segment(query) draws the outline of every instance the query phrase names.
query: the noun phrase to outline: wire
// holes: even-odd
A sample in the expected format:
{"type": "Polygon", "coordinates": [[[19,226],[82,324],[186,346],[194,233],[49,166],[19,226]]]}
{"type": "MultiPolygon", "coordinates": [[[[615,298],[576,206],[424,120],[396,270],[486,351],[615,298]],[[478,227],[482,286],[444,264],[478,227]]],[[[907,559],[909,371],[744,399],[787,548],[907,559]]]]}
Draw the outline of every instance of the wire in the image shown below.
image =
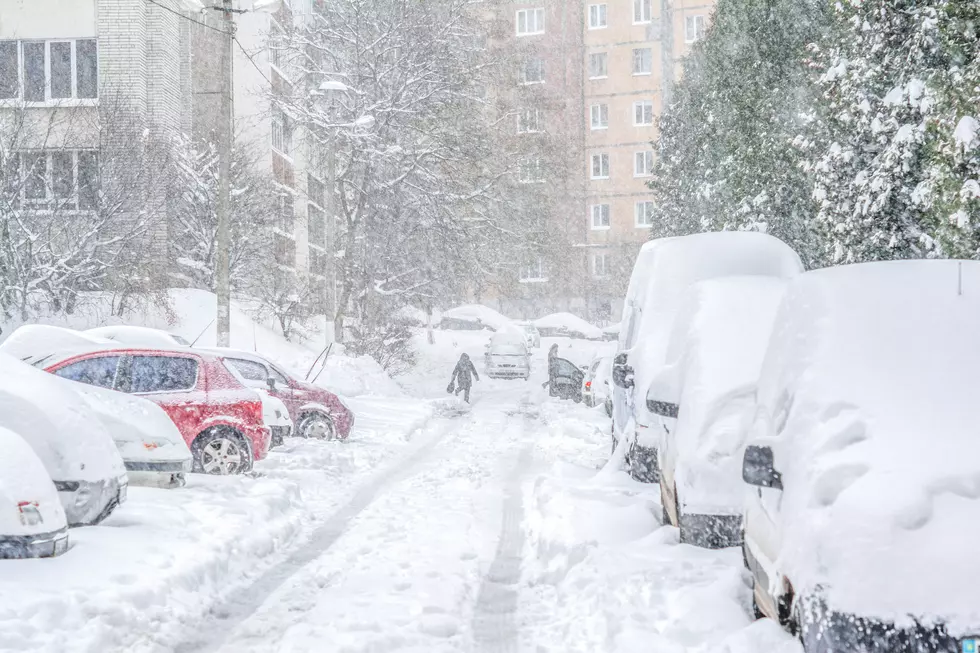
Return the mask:
{"type": "Polygon", "coordinates": [[[228,34],[228,32],[219,28],[215,27],[204,22],[190,17],[167,6],[155,0],[146,0],[149,2],[181,18],[226,35],[228,34]]]}
{"type": "Polygon", "coordinates": [[[244,47],[238,40],[239,39],[233,37],[234,41],[245,56],[270,86],[272,86],[272,82],[269,78],[261,68],[255,61],[252,56],[248,53],[244,47]]]}

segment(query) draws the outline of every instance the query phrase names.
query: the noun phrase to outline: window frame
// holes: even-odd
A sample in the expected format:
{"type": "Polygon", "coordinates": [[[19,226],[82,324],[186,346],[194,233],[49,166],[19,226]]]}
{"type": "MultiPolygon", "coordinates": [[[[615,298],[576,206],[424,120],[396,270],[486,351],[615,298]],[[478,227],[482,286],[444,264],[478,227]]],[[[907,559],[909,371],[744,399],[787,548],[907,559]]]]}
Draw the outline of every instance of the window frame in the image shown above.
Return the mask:
{"type": "Polygon", "coordinates": [[[528,58],[523,61],[518,74],[519,85],[526,86],[546,83],[546,67],[544,58],[536,55],[528,58]],[[532,63],[537,62],[539,65],[536,72],[540,72],[540,77],[533,79],[528,75],[532,63]]]}
{"type": "Polygon", "coordinates": [[[546,34],[546,15],[544,7],[517,9],[515,20],[515,28],[516,36],[521,37],[541,35],[546,34]],[[529,18],[534,17],[535,31],[531,31],[529,18]],[[522,14],[524,19],[524,31],[521,31],[521,22],[522,14]]]}
{"type": "Polygon", "coordinates": [[[604,29],[608,28],[608,3],[594,3],[588,5],[588,29],[593,30],[604,29]],[[592,21],[594,17],[596,20],[592,21]]]}
{"type": "Polygon", "coordinates": [[[522,109],[518,112],[517,119],[517,134],[527,134],[544,133],[543,120],[543,111],[536,107],[522,109]],[[533,119],[525,120],[532,117],[533,119]]]}
{"type": "Polygon", "coordinates": [[[649,47],[632,48],[632,76],[647,76],[652,75],[653,69],[653,49],[649,47]],[[638,70],[638,62],[648,64],[645,70],[638,70]],[[644,61],[642,56],[645,52],[647,56],[646,60],[644,61]],[[638,59],[638,55],[640,55],[640,59],[638,59]]]}
{"type": "Polygon", "coordinates": [[[611,167],[610,156],[608,152],[600,152],[591,154],[590,159],[590,180],[608,180],[611,176],[611,167]],[[596,174],[597,166],[597,161],[599,174],[596,174]]]}
{"type": "Polygon", "coordinates": [[[201,367],[202,365],[200,360],[193,356],[175,355],[172,356],[160,353],[144,354],[146,353],[128,354],[128,367],[127,374],[129,382],[129,387],[125,393],[140,396],[166,394],[174,394],[191,392],[198,388],[200,381],[201,367]],[[133,384],[133,367],[137,358],[156,358],[179,359],[191,361],[195,364],[195,374],[192,385],[187,388],[164,390],[141,391],[137,392],[132,390],[133,384]]]}
{"type": "Polygon", "coordinates": [[[705,30],[705,14],[695,14],[693,15],[685,15],[685,44],[691,44],[697,42],[703,38],[705,30]],[[690,33],[690,27],[694,27],[694,35],[692,39],[690,33]]]}
{"type": "Polygon", "coordinates": [[[519,184],[535,184],[546,183],[543,163],[540,157],[531,159],[525,159],[520,162],[518,177],[519,184]]]}
{"type": "Polygon", "coordinates": [[[590,205],[589,209],[590,213],[590,230],[594,231],[611,230],[611,204],[607,203],[598,203],[590,205]],[[599,219],[597,225],[597,217],[599,219]]]}
{"type": "Polygon", "coordinates": [[[601,51],[589,53],[589,79],[592,80],[606,79],[609,75],[608,58],[608,51],[601,51]],[[601,74],[594,74],[595,72],[593,63],[597,61],[602,61],[602,70],[601,74]]]}
{"type": "Polygon", "coordinates": [[[653,221],[656,208],[655,203],[651,200],[639,200],[634,203],[634,226],[637,228],[649,228],[653,226],[653,221]],[[641,212],[650,220],[646,221],[641,220],[641,212]],[[649,211],[648,215],[645,211],[649,211]]]}
{"type": "Polygon", "coordinates": [[[14,199],[16,206],[25,210],[43,213],[65,213],[70,214],[97,211],[101,186],[99,178],[99,151],[94,149],[66,149],[28,150],[19,150],[11,153],[11,158],[6,165],[10,165],[10,160],[16,158],[14,169],[16,176],[12,189],[16,195],[14,199]],[[64,196],[56,195],[55,156],[71,155],[71,184],[69,193],[64,196]],[[30,187],[31,177],[38,178],[32,173],[28,175],[27,162],[43,159],[43,197],[28,197],[28,191],[30,187]],[[88,199],[88,194],[93,190],[86,185],[83,193],[82,180],[82,160],[93,160],[94,197],[88,199]]]}
{"type": "Polygon", "coordinates": [[[633,127],[646,127],[653,126],[655,122],[654,107],[653,100],[639,100],[633,102],[633,127]],[[646,119],[646,110],[649,106],[650,122],[641,122],[636,119],[639,114],[638,110],[642,108],[642,118],[646,119]]]}
{"type": "MultiPolygon", "coordinates": [[[[602,252],[593,252],[591,258],[591,270],[593,278],[606,278],[610,276],[609,261],[610,253],[604,251],[602,252]],[[602,261],[601,270],[598,264],[599,261],[602,261]]],[[[594,373],[594,367],[591,371],[594,373]]]]}
{"type": "Polygon", "coordinates": [[[609,107],[608,103],[594,103],[590,105],[590,123],[591,131],[607,130],[609,127],[609,107]],[[595,118],[599,118],[598,122],[595,118]]]}
{"type": "Polygon", "coordinates": [[[634,178],[642,178],[651,177],[653,173],[653,168],[655,164],[655,152],[651,150],[634,151],[634,178]],[[641,172],[641,166],[637,164],[642,160],[645,171],[641,172]]]}
{"type": "Polygon", "coordinates": [[[633,25],[648,24],[652,22],[652,0],[634,0],[633,5],[633,25]]]}
{"type": "Polygon", "coordinates": [[[80,38],[22,39],[0,39],[0,43],[14,43],[13,53],[14,57],[13,65],[15,92],[11,97],[0,98],[0,106],[22,105],[32,107],[87,106],[97,106],[99,101],[99,64],[101,56],[98,37],[80,38]],[[29,44],[43,45],[43,99],[26,99],[27,89],[25,47],[29,44]],[[68,73],[70,85],[69,97],[53,97],[52,80],[53,63],[51,51],[53,45],[67,44],[69,48],[68,73]],[[94,43],[92,69],[95,75],[93,93],[92,97],[81,97],[79,45],[83,43],[94,43]]]}
{"type": "Polygon", "coordinates": [[[122,367],[128,357],[123,354],[114,352],[110,352],[104,354],[94,355],[76,359],[53,370],[52,373],[60,378],[100,388],[112,390],[116,390],[122,367]],[[115,371],[111,382],[109,386],[100,385],[65,376],[61,373],[75,367],[86,364],[90,364],[96,361],[103,361],[115,358],[115,371]]]}
{"type": "Polygon", "coordinates": [[[544,259],[542,256],[537,256],[522,264],[518,272],[518,279],[519,283],[543,283],[548,281],[548,277],[545,270],[544,259]]]}

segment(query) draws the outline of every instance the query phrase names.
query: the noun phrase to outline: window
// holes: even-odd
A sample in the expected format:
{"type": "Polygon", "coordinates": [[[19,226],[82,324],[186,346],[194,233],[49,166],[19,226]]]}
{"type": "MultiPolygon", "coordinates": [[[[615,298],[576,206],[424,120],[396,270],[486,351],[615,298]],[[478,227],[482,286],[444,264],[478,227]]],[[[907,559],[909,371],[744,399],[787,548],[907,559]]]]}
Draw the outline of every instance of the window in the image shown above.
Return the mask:
{"type": "Polygon", "coordinates": [[[57,102],[74,99],[96,99],[98,90],[98,65],[97,44],[94,39],[81,40],[33,41],[0,41],[0,99],[22,99],[27,102],[57,102]]]}
{"type": "Polygon", "coordinates": [[[590,109],[591,115],[591,129],[595,130],[608,129],[608,112],[609,114],[608,104],[593,104],[590,109]]]}
{"type": "Polygon", "coordinates": [[[537,109],[525,109],[520,112],[518,118],[518,133],[535,133],[543,131],[543,121],[542,112],[537,109]]]}
{"type": "Polygon", "coordinates": [[[519,177],[520,183],[541,183],[545,181],[544,174],[544,167],[541,159],[532,159],[521,162],[519,177]]]}
{"type": "Polygon", "coordinates": [[[310,245],[318,246],[322,246],[324,238],[324,210],[313,204],[308,204],[308,238],[310,245]]]}
{"type": "Polygon", "coordinates": [[[224,360],[226,364],[248,381],[254,381],[261,382],[264,386],[269,375],[264,365],[256,362],[243,359],[233,358],[228,358],[224,360]]]}
{"type": "Polygon", "coordinates": [[[591,206],[591,228],[594,230],[608,229],[610,226],[610,204],[599,204],[591,206]]]}
{"type": "Polygon", "coordinates": [[[291,156],[292,142],[292,127],[289,119],[280,107],[274,107],[272,115],[272,128],[271,133],[272,143],[272,147],[281,153],[286,156],[291,156]]]}
{"type": "Polygon", "coordinates": [[[609,155],[606,153],[600,153],[598,154],[593,154],[591,158],[591,179],[609,179],[609,155]]]}
{"type": "Polygon", "coordinates": [[[685,16],[685,43],[692,43],[699,40],[704,37],[705,27],[704,15],[685,16]]]}
{"type": "Polygon", "coordinates": [[[596,277],[605,277],[609,275],[609,269],[610,257],[608,253],[593,253],[591,259],[592,274],[596,277]]]}
{"type": "Polygon", "coordinates": [[[593,4],[589,6],[589,29],[598,29],[607,27],[607,4],[593,4]]]}
{"type": "Polygon", "coordinates": [[[652,0],[634,0],[634,23],[647,23],[652,21],[652,0]]]}
{"type": "Polygon", "coordinates": [[[525,9],[517,11],[517,28],[516,32],[518,36],[522,36],[540,34],[544,34],[545,30],[545,8],[536,8],[534,9],[525,9]]]}
{"type": "Polygon", "coordinates": [[[652,226],[653,222],[655,207],[654,202],[650,201],[641,201],[635,203],[635,223],[636,227],[648,227],[652,226]]]}
{"type": "Polygon", "coordinates": [[[636,152],[635,155],[634,176],[641,177],[651,176],[653,171],[654,159],[654,151],[643,151],[641,152],[636,152]]]}
{"type": "Polygon", "coordinates": [[[177,391],[193,389],[197,384],[198,363],[195,359],[172,356],[134,356],[131,363],[129,393],[148,393],[177,391]]]}
{"type": "Polygon", "coordinates": [[[652,48],[637,48],[633,50],[633,75],[647,75],[652,73],[652,48]]]}
{"type": "Polygon", "coordinates": [[[289,382],[285,374],[281,372],[274,367],[270,365],[268,370],[271,377],[275,379],[278,385],[282,386],[284,388],[289,388],[289,382]]]}
{"type": "Polygon", "coordinates": [[[524,61],[519,72],[519,80],[521,84],[530,84],[543,83],[545,80],[545,67],[544,60],[540,57],[532,57],[524,61]]]}
{"type": "Polygon", "coordinates": [[[47,210],[91,210],[97,208],[99,193],[98,154],[92,151],[55,150],[47,152],[27,152],[15,153],[7,159],[8,188],[14,195],[14,204],[24,204],[34,209],[47,210]]]}
{"type": "Polygon", "coordinates": [[[590,54],[589,63],[589,70],[590,78],[596,79],[599,78],[604,78],[608,76],[608,55],[604,52],[590,54]]]}
{"type": "Polygon", "coordinates": [[[545,271],[544,260],[540,257],[536,257],[522,267],[519,274],[519,280],[522,282],[538,282],[547,281],[547,277],[545,271]]]}
{"type": "Polygon", "coordinates": [[[636,102],[634,104],[634,126],[643,126],[652,125],[654,120],[653,113],[653,102],[648,100],[636,102]]]}
{"type": "Polygon", "coordinates": [[[113,389],[119,362],[122,358],[118,356],[91,358],[74,363],[59,369],[54,372],[59,377],[91,385],[109,389],[113,389]]]}

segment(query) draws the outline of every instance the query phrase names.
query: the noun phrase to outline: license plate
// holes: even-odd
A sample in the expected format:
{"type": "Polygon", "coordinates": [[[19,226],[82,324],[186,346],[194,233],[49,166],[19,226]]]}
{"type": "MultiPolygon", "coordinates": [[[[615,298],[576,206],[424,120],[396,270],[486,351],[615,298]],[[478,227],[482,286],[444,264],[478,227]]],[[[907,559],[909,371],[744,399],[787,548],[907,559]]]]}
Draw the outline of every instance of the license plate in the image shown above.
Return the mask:
{"type": "Polygon", "coordinates": [[[962,639],[961,648],[962,653],[980,653],[980,637],[971,637],[971,638],[962,639]]]}
{"type": "Polygon", "coordinates": [[[61,554],[67,551],[68,547],[68,536],[62,538],[55,541],[54,546],[54,556],[61,555],[61,554]]]}

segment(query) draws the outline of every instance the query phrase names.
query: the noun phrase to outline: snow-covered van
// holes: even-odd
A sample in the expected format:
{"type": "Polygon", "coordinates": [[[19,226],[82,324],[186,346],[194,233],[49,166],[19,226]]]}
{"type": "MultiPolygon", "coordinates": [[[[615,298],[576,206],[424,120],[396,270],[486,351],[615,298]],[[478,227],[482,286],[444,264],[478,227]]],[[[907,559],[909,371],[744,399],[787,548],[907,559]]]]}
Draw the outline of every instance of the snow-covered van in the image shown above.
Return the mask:
{"type": "Polygon", "coordinates": [[[99,417],[74,390],[71,382],[41,371],[0,352],[0,425],[22,436],[41,460],[58,491],[69,526],[96,524],[106,518],[127,497],[128,479],[122,458],[99,417]]]}
{"type": "Polygon", "coordinates": [[[0,493],[0,559],[47,557],[59,555],[68,549],[68,529],[65,513],[56,489],[43,464],[31,447],[19,435],[5,428],[0,427],[0,493]]]}
{"type": "Polygon", "coordinates": [[[168,488],[182,487],[186,481],[186,474],[192,471],[192,455],[180,432],[167,414],[156,404],[140,397],[84,383],[72,382],[72,389],[80,395],[102,422],[112,438],[122,457],[131,485],[168,488]]]}
{"type": "Polygon", "coordinates": [[[871,651],[959,652],[975,650],[975,637],[980,631],[980,556],[976,547],[980,536],[980,402],[976,401],[980,380],[980,261],[921,260],[870,263],[810,271],[789,284],[776,318],[758,384],[757,401],[742,465],[746,491],[744,557],[753,577],[756,611],[799,631],[806,652],[871,651]]]}
{"type": "Polygon", "coordinates": [[[754,276],[721,278],[695,283],[679,308],[661,372],[652,381],[646,398],[648,411],[658,415],[661,429],[659,450],[660,484],[664,521],[680,528],[680,541],[713,548],[740,545],[744,487],[741,480],[742,455],[754,404],[754,393],[775,315],[787,282],[774,277],[754,276]]]}
{"type": "Polygon", "coordinates": [[[485,361],[485,373],[489,378],[528,379],[530,374],[530,355],[522,332],[512,329],[505,329],[491,336],[486,352],[485,361]]]}
{"type": "Polygon", "coordinates": [[[663,367],[668,341],[679,305],[695,282],[729,276],[762,276],[786,279],[799,275],[803,268],[800,258],[790,247],[777,238],[759,232],[712,232],[654,241],[644,246],[637,261],[627,294],[622,329],[613,368],[613,379],[618,388],[614,398],[614,438],[622,439],[631,474],[640,481],[658,482],[657,447],[661,430],[657,415],[647,410],[646,399],[650,383],[663,367]]]}

